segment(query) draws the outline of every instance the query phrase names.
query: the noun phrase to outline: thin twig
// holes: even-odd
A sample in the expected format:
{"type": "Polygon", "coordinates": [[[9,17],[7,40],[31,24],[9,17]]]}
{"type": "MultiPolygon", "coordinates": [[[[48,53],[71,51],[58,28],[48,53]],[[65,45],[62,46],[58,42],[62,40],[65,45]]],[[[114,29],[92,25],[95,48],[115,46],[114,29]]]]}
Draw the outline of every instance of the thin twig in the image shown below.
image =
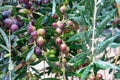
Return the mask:
{"type": "Polygon", "coordinates": [[[66,80],[65,70],[65,66],[63,61],[64,57],[64,55],[61,51],[60,55],[61,54],[62,63],[63,75],[63,80],[66,80]]]}
{"type": "MultiPolygon", "coordinates": [[[[92,57],[94,54],[95,42],[95,31],[96,27],[95,29],[96,25],[96,19],[97,7],[97,0],[94,0],[94,8],[93,21],[93,26],[92,39],[92,46],[91,51],[92,49],[92,57]]],[[[94,57],[93,60],[94,62],[94,57]]]]}
{"type": "MultiPolygon", "coordinates": [[[[9,63],[12,63],[11,56],[11,40],[10,35],[11,37],[11,31],[9,29],[9,40],[8,38],[9,42],[9,55],[10,53],[9,59],[9,63]]],[[[9,72],[9,76],[10,80],[12,80],[11,73],[11,69],[9,72]]]]}

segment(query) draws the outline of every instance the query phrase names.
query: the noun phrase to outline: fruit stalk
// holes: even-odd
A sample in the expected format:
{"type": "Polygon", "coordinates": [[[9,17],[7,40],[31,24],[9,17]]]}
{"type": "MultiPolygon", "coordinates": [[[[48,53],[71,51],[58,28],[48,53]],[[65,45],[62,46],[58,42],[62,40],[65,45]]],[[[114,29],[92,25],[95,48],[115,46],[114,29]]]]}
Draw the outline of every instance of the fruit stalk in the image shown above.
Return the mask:
{"type": "Polygon", "coordinates": [[[61,65],[62,65],[63,76],[63,80],[66,80],[65,69],[65,65],[63,61],[64,57],[64,53],[62,52],[60,52],[61,56],[61,61],[62,61],[61,65]]]}

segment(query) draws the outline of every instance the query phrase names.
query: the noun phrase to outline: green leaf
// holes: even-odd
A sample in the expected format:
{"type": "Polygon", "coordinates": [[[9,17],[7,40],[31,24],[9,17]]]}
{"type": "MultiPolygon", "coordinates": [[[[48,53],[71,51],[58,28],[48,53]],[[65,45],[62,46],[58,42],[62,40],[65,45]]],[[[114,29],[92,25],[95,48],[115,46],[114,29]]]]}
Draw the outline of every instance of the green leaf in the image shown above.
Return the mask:
{"type": "Polygon", "coordinates": [[[18,74],[14,80],[18,80],[22,78],[25,78],[27,74],[27,65],[23,67],[20,71],[19,73],[18,71],[18,74]]]}
{"type": "Polygon", "coordinates": [[[12,9],[14,7],[10,5],[6,5],[2,7],[0,7],[0,12],[6,11],[12,9]]]}
{"type": "Polygon", "coordinates": [[[83,72],[81,76],[81,80],[85,80],[89,73],[92,67],[92,64],[91,64],[87,66],[83,72]]]}
{"type": "Polygon", "coordinates": [[[3,37],[4,40],[6,44],[7,48],[9,48],[9,43],[8,38],[6,34],[3,30],[3,29],[0,28],[0,32],[3,37]]]}
{"type": "Polygon", "coordinates": [[[108,12],[104,19],[103,18],[96,30],[96,34],[95,32],[97,38],[105,29],[108,22],[110,22],[111,18],[113,17],[116,12],[116,9],[112,9],[114,10],[108,12]]]}
{"type": "Polygon", "coordinates": [[[5,46],[1,44],[0,43],[0,47],[4,49],[9,52],[9,49],[5,46]]]}
{"type": "Polygon", "coordinates": [[[115,78],[120,78],[120,71],[119,71],[114,74],[115,78]]]}
{"type": "Polygon", "coordinates": [[[110,69],[108,68],[112,69],[115,69],[120,70],[120,68],[110,63],[104,61],[98,60],[96,61],[95,62],[96,67],[97,67],[101,69],[110,69]]]}
{"type": "Polygon", "coordinates": [[[52,10],[52,15],[54,15],[56,11],[56,2],[57,1],[53,0],[52,5],[53,3],[52,10]]]}
{"type": "Polygon", "coordinates": [[[20,34],[26,32],[26,29],[21,29],[14,32],[15,35],[20,34]]]}
{"type": "Polygon", "coordinates": [[[40,74],[40,72],[33,67],[31,67],[34,72],[35,70],[35,73],[40,74]]]}
{"type": "Polygon", "coordinates": [[[8,70],[10,70],[10,71],[14,69],[14,65],[11,61],[8,66],[8,70]]]}
{"type": "Polygon", "coordinates": [[[115,38],[116,40],[117,36],[113,36],[115,37],[112,37],[98,44],[95,49],[95,55],[96,55],[102,52],[107,48],[109,44],[113,42],[115,38]]]}
{"type": "Polygon", "coordinates": [[[81,54],[78,54],[74,57],[69,60],[69,63],[73,66],[78,66],[84,63],[85,63],[85,61],[87,58],[87,53],[83,52],[79,53],[81,54]]]}
{"type": "Polygon", "coordinates": [[[110,43],[108,46],[108,47],[113,48],[115,48],[120,47],[120,43],[110,43]]]}
{"type": "Polygon", "coordinates": [[[78,33],[72,36],[70,36],[72,37],[68,39],[67,42],[71,42],[75,41],[80,40],[87,42],[89,42],[90,31],[86,31],[84,32],[78,33]]]}
{"type": "Polygon", "coordinates": [[[34,47],[36,46],[33,46],[28,53],[26,57],[26,61],[28,61],[31,57],[34,52],[34,47]]]}
{"type": "Polygon", "coordinates": [[[41,17],[37,19],[35,23],[35,27],[39,28],[39,27],[43,26],[41,24],[44,18],[44,16],[41,16],[41,17]]]}

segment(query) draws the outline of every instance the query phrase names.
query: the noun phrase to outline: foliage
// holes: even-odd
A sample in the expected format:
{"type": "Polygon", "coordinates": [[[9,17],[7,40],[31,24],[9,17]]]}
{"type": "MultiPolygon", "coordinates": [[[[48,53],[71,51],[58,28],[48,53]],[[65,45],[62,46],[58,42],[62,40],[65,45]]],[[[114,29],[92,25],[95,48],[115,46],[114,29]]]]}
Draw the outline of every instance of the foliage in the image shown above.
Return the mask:
{"type": "MultiPolygon", "coordinates": [[[[2,0],[0,3],[0,79],[11,80],[67,80],[72,79],[74,76],[82,80],[90,79],[90,76],[93,75],[96,80],[98,80],[97,77],[99,70],[104,70],[108,69],[114,73],[115,79],[119,79],[120,67],[118,63],[120,55],[118,50],[118,55],[110,58],[106,55],[109,55],[109,49],[116,49],[120,47],[120,26],[119,28],[120,21],[119,17],[120,17],[120,0],[13,0],[15,1],[9,0],[2,0]],[[34,66],[42,62],[47,62],[48,66],[41,70],[34,68],[34,66]],[[49,76],[52,74],[56,75],[54,77],[44,77],[46,73],[49,76]],[[101,55],[103,55],[99,58],[96,58],[101,55]],[[7,18],[9,20],[7,23],[7,18]],[[14,24],[17,26],[12,26],[14,24]]],[[[104,79],[104,76],[103,78],[99,80],[104,79]]]]}

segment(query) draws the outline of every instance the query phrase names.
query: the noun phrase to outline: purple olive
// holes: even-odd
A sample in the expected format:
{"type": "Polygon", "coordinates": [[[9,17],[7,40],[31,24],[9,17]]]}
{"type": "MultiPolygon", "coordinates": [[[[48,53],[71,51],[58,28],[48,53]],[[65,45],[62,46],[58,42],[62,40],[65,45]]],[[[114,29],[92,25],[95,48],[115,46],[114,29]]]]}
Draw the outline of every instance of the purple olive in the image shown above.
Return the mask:
{"type": "Polygon", "coordinates": [[[37,31],[33,31],[32,33],[31,31],[31,36],[33,39],[37,39],[38,38],[38,34],[37,31]]]}
{"type": "Polygon", "coordinates": [[[19,29],[18,25],[14,24],[13,23],[10,27],[10,30],[13,32],[18,30],[19,29]]]}
{"type": "Polygon", "coordinates": [[[6,18],[4,21],[4,25],[8,27],[9,27],[13,24],[13,20],[9,18],[6,18]]]}
{"type": "Polygon", "coordinates": [[[34,49],[34,53],[38,56],[40,56],[42,53],[39,47],[35,47],[34,49]]]}

